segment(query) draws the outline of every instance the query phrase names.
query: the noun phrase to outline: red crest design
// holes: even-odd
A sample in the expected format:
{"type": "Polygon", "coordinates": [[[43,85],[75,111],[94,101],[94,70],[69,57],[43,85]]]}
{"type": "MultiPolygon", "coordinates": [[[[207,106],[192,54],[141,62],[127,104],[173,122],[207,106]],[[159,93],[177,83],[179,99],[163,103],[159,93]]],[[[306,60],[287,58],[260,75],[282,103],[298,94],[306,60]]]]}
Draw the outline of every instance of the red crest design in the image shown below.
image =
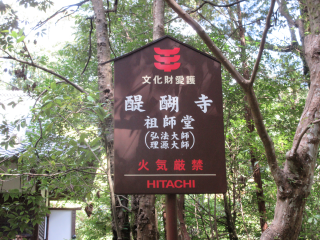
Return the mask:
{"type": "Polygon", "coordinates": [[[154,63],[154,65],[157,69],[162,70],[164,70],[164,72],[170,72],[179,68],[181,64],[182,63],[176,62],[180,59],[180,55],[175,55],[180,52],[180,48],[168,49],[166,49],[154,48],[155,53],[160,54],[158,55],[154,55],[154,57],[157,62],[154,63]]]}

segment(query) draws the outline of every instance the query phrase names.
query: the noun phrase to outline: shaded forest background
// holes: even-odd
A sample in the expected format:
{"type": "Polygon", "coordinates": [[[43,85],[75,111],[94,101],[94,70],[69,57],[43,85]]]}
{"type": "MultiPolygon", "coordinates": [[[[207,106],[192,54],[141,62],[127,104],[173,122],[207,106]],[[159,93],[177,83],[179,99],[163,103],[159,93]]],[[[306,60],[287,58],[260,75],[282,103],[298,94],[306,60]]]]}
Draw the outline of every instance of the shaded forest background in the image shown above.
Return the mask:
{"type": "MultiPolygon", "coordinates": [[[[25,141],[29,146],[15,159],[5,157],[0,159],[0,164],[8,166],[9,162],[16,161],[17,168],[0,173],[1,179],[6,181],[18,176],[26,177],[41,190],[47,190],[52,199],[56,199],[81,202],[89,217],[83,212],[78,216],[77,239],[106,239],[110,237],[126,239],[165,239],[165,229],[166,215],[164,205],[164,196],[158,195],[150,198],[150,206],[144,202],[149,196],[118,196],[113,194],[112,109],[112,81],[113,63],[99,64],[127,53],[167,34],[200,50],[212,55],[212,50],[165,2],[144,0],[108,1],[85,1],[63,8],[56,14],[43,19],[27,33],[23,28],[24,24],[10,4],[0,1],[1,20],[0,51],[2,70],[0,86],[8,90],[22,90],[36,102],[30,111],[32,115],[25,141]],[[29,45],[35,45],[43,32],[42,27],[49,21],[56,21],[62,18],[75,18],[75,40],[65,44],[60,50],[53,52],[29,50],[29,45]],[[163,5],[163,19],[159,19],[157,4],[163,5]],[[103,34],[108,47],[102,50],[101,38],[103,34]],[[10,80],[3,81],[4,75],[10,73],[10,80]],[[154,27],[160,20],[160,32],[154,27]],[[105,70],[107,80],[101,79],[105,70]]],[[[279,169],[286,169],[288,157],[287,153],[294,148],[293,141],[305,107],[307,95],[312,86],[310,68],[306,60],[304,40],[306,36],[319,34],[313,25],[313,13],[319,13],[319,4],[311,12],[309,2],[277,0],[269,13],[270,1],[187,1],[181,0],[177,3],[198,22],[222,53],[245,79],[250,79],[252,72],[257,72],[253,86],[265,127],[274,144],[274,151],[279,169]],[[259,67],[254,67],[261,48],[261,41],[267,29],[268,34],[259,67]]],[[[222,73],[225,141],[228,189],[227,194],[178,195],[179,239],[259,239],[264,231],[271,225],[275,215],[276,203],[285,198],[290,201],[292,196],[278,196],[282,186],[297,189],[304,184],[305,175],[290,170],[295,176],[286,177],[286,184],[281,185],[272,171],[266,148],[256,128],[249,99],[233,72],[224,69],[222,73]]],[[[310,178],[310,194],[303,195],[301,226],[296,225],[298,234],[290,238],[279,230],[264,239],[319,239],[320,197],[318,142],[317,142],[310,178]]],[[[4,229],[2,235],[14,236],[17,231],[28,231],[27,221],[38,223],[47,211],[42,197],[29,200],[40,206],[33,218],[16,212],[24,209],[25,203],[18,204],[20,208],[9,202],[3,204],[0,213],[10,217],[12,225],[11,229],[4,229]]],[[[9,134],[8,126],[13,125],[18,129],[25,127],[26,115],[12,123],[2,120],[0,128],[6,137],[2,143],[3,148],[14,147],[16,139],[9,134]]],[[[18,0],[19,5],[45,12],[54,2],[48,1],[18,0]]],[[[2,194],[4,201],[16,198],[31,191],[32,185],[19,192],[15,191],[2,194]]],[[[306,125],[311,129],[318,123],[316,117],[306,125]]],[[[13,108],[17,102],[6,106],[0,103],[3,109],[13,108]]]]}

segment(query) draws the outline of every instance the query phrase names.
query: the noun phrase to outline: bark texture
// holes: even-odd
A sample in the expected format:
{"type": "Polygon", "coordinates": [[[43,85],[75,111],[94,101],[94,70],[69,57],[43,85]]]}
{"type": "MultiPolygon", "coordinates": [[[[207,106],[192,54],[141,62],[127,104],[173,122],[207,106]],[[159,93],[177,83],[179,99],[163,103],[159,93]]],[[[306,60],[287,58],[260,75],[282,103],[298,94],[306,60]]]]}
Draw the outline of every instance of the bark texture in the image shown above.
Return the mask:
{"type": "MultiPolygon", "coordinates": [[[[156,216],[155,201],[155,195],[136,195],[133,203],[138,204],[134,206],[136,215],[135,218],[135,226],[138,240],[145,240],[149,239],[151,240],[155,240],[159,238],[159,234],[157,228],[157,222],[155,216],[156,216]]],[[[153,40],[157,39],[164,36],[164,0],[154,0],[153,5],[153,40]]]]}
{"type": "Polygon", "coordinates": [[[153,3],[153,40],[155,40],[164,36],[165,35],[164,26],[164,0],[154,0],[153,3]]]}
{"type": "Polygon", "coordinates": [[[130,226],[128,212],[125,208],[119,206],[122,206],[127,207],[128,205],[128,201],[127,196],[121,196],[121,195],[117,197],[116,202],[116,206],[118,206],[118,208],[116,208],[116,211],[117,223],[120,229],[121,233],[121,239],[130,239],[130,226]]]}
{"type": "Polygon", "coordinates": [[[304,56],[310,71],[310,87],[304,110],[300,119],[293,142],[292,149],[287,153],[285,166],[283,172],[283,178],[281,184],[278,184],[277,202],[274,219],[271,225],[260,239],[273,239],[277,237],[280,239],[298,239],[306,200],[309,194],[313,183],[314,171],[319,146],[320,128],[319,124],[320,112],[320,38],[319,34],[320,18],[319,19],[320,4],[319,0],[315,1],[306,1],[307,8],[304,10],[309,12],[310,29],[311,34],[304,37],[304,56]]]}
{"type": "MultiPolygon", "coordinates": [[[[258,209],[260,216],[260,226],[262,232],[266,230],[268,226],[266,219],[266,210],[264,198],[262,182],[260,168],[253,150],[251,146],[250,152],[251,158],[250,160],[253,172],[254,180],[256,184],[258,189],[256,192],[258,203],[258,209]]],[[[241,48],[241,54],[242,66],[243,76],[246,80],[250,78],[249,69],[247,63],[246,50],[245,48],[246,44],[245,33],[245,29],[242,22],[242,16],[240,4],[239,2],[237,5],[237,10],[239,29],[239,37],[240,43],[243,48],[241,48]]],[[[250,107],[247,104],[246,97],[245,99],[245,109],[244,109],[247,128],[249,133],[251,133],[255,131],[253,119],[250,107]]]]}
{"type": "MultiPolygon", "coordinates": [[[[320,38],[318,34],[319,30],[319,0],[313,1],[306,1],[310,22],[311,34],[304,38],[304,52],[307,63],[310,70],[310,78],[311,86],[307,98],[304,111],[302,115],[294,137],[292,149],[287,153],[285,165],[283,169],[279,168],[274,149],[273,143],[266,130],[255,93],[253,89],[253,85],[263,49],[267,31],[270,26],[270,20],[273,10],[275,1],[271,0],[271,6],[267,18],[266,25],[262,39],[257,60],[251,76],[250,81],[244,79],[234,67],[226,58],[198,23],[187,14],[177,3],[172,0],[166,0],[168,4],[183,19],[194,28],[212,52],[222,63],[244,90],[251,110],[256,129],[264,146],[269,167],[278,189],[277,194],[277,200],[274,219],[268,228],[262,234],[261,239],[266,240],[276,239],[291,240],[298,239],[299,235],[306,198],[309,195],[313,180],[315,163],[318,152],[320,132],[319,120],[320,114],[320,38]]],[[[300,20],[295,22],[299,27],[299,32],[304,29],[300,20]]]]}
{"type": "Polygon", "coordinates": [[[256,194],[258,202],[258,209],[260,216],[259,215],[260,221],[260,225],[262,233],[263,232],[267,229],[268,225],[266,219],[266,208],[265,204],[264,197],[262,182],[260,168],[259,164],[258,164],[254,154],[252,152],[251,154],[251,163],[253,171],[254,180],[257,186],[256,194]]]}
{"type": "MultiPolygon", "coordinates": [[[[311,33],[316,35],[320,33],[320,0],[306,0],[306,3],[309,17],[311,33]]],[[[302,0],[301,2],[303,2],[302,0]]]]}
{"type": "Polygon", "coordinates": [[[162,210],[162,215],[164,230],[164,236],[167,236],[166,225],[166,221],[167,223],[166,219],[167,217],[166,213],[166,209],[165,202],[162,206],[163,212],[162,210]]]}
{"type": "Polygon", "coordinates": [[[98,84],[100,95],[100,102],[105,103],[107,99],[113,99],[114,90],[113,89],[112,76],[111,65],[110,63],[106,64],[99,64],[110,60],[110,48],[108,38],[108,33],[107,28],[108,28],[105,11],[103,5],[103,0],[92,0],[93,8],[95,16],[96,27],[97,45],[98,70],[98,84]]]}
{"type": "Polygon", "coordinates": [[[185,206],[184,194],[179,194],[179,198],[177,200],[177,214],[179,221],[180,225],[179,223],[180,230],[179,239],[184,240],[190,240],[189,233],[188,235],[187,228],[185,222],[184,212],[185,206]]]}
{"type": "Polygon", "coordinates": [[[135,209],[134,209],[136,214],[135,225],[137,236],[136,240],[156,240],[159,238],[155,219],[156,214],[155,213],[155,196],[153,195],[134,195],[133,198],[134,196],[135,209]]]}
{"type": "Polygon", "coordinates": [[[228,203],[227,196],[226,194],[223,194],[224,200],[224,206],[226,217],[226,227],[229,234],[229,239],[232,240],[237,240],[239,239],[237,235],[234,222],[232,216],[230,208],[228,203]]]}
{"type": "Polygon", "coordinates": [[[314,174],[314,169],[318,152],[320,132],[320,128],[319,123],[311,124],[315,121],[319,120],[320,116],[320,36],[311,34],[305,37],[305,55],[310,71],[310,78],[311,86],[307,98],[304,110],[297,128],[293,143],[293,147],[287,154],[287,159],[283,171],[281,184],[278,185],[277,200],[274,219],[272,223],[262,236],[261,239],[266,240],[277,238],[280,239],[298,239],[306,200],[310,192],[312,186],[314,174]]]}
{"type": "MultiPolygon", "coordinates": [[[[106,19],[106,12],[105,12],[102,0],[92,0],[96,26],[97,46],[98,70],[97,68],[99,95],[99,101],[105,104],[104,108],[112,113],[113,113],[113,101],[112,103],[114,91],[112,79],[112,73],[111,64],[100,64],[110,60],[110,49],[108,31],[108,25],[106,19]]],[[[111,176],[113,175],[114,150],[113,145],[113,118],[109,117],[101,124],[102,132],[102,136],[105,146],[108,164],[108,180],[110,191],[113,224],[114,239],[130,239],[130,231],[128,219],[128,215],[121,206],[127,206],[128,202],[125,197],[119,196],[118,197],[114,194],[113,185],[113,180],[111,176]]]]}

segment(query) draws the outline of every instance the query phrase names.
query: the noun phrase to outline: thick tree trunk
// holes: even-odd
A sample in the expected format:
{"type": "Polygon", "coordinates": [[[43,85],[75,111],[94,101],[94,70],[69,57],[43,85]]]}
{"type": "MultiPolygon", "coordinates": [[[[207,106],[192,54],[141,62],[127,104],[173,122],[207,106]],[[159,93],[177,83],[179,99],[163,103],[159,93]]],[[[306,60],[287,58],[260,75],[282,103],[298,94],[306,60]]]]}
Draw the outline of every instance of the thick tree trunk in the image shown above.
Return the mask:
{"type": "Polygon", "coordinates": [[[138,203],[138,207],[139,208],[135,207],[136,216],[136,220],[135,218],[136,224],[137,240],[156,240],[159,238],[156,224],[155,215],[156,217],[155,210],[155,196],[153,195],[134,195],[134,200],[137,205],[138,203]]]}
{"type": "MultiPolygon", "coordinates": [[[[197,22],[193,19],[173,0],[166,0],[168,4],[183,19],[194,28],[212,52],[221,62],[244,90],[250,106],[256,129],[264,146],[269,167],[278,189],[277,194],[277,200],[274,219],[267,230],[263,232],[261,239],[274,239],[293,240],[297,239],[300,231],[302,219],[306,198],[310,194],[310,190],[312,186],[315,163],[318,152],[320,132],[320,60],[320,43],[319,28],[320,24],[319,11],[319,0],[308,0],[304,2],[307,6],[310,19],[310,26],[311,34],[305,37],[304,42],[304,48],[306,60],[310,70],[310,79],[311,85],[306,102],[304,111],[300,119],[293,142],[292,149],[287,153],[285,166],[282,170],[278,165],[273,143],[265,127],[257,98],[253,89],[253,84],[256,76],[263,51],[268,29],[270,28],[270,21],[274,7],[275,0],[271,0],[271,3],[257,59],[250,80],[245,80],[229,61],[197,22]]],[[[303,29],[303,25],[299,30],[303,29]]]]}
{"type": "Polygon", "coordinates": [[[139,195],[132,195],[131,198],[131,209],[133,216],[134,219],[130,222],[134,223],[131,225],[131,229],[133,240],[137,240],[137,226],[138,222],[137,220],[139,208],[139,195]]]}
{"type": "Polygon", "coordinates": [[[298,238],[301,226],[306,199],[310,193],[313,182],[314,172],[315,165],[318,153],[320,132],[319,120],[320,116],[320,37],[319,32],[320,20],[319,16],[320,8],[320,1],[309,0],[304,3],[306,3],[309,17],[311,34],[304,37],[304,53],[310,72],[310,80],[311,86],[306,101],[305,107],[294,137],[292,149],[287,153],[285,167],[284,166],[282,181],[278,184],[277,201],[274,219],[272,223],[262,236],[261,239],[266,240],[277,238],[282,239],[290,239],[294,240],[298,238]]]}
{"type": "MultiPolygon", "coordinates": [[[[96,25],[97,45],[97,53],[98,63],[106,62],[106,61],[110,60],[110,48],[108,38],[107,24],[105,11],[103,5],[103,0],[92,0],[93,8],[95,16],[96,25]]],[[[102,65],[98,64],[98,84],[100,95],[100,102],[105,103],[107,99],[113,99],[113,94],[114,90],[113,89],[112,76],[111,63],[102,65]]]]}
{"type": "MultiPolygon", "coordinates": [[[[135,218],[137,222],[136,221],[137,239],[146,240],[148,239],[153,240],[158,239],[157,222],[155,218],[156,214],[155,201],[155,195],[140,195],[136,197],[135,202],[139,204],[137,215],[135,218]]],[[[154,0],[153,7],[153,40],[155,40],[163,36],[164,36],[164,0],[154,0]]],[[[134,207],[137,208],[137,206],[134,207]]]]}
{"type": "Polygon", "coordinates": [[[185,207],[184,205],[185,201],[184,200],[184,194],[179,194],[179,198],[177,200],[177,214],[179,221],[180,225],[179,223],[181,233],[180,236],[182,237],[178,239],[186,240],[190,240],[189,233],[188,235],[187,228],[185,223],[184,212],[185,207]]]}
{"type": "Polygon", "coordinates": [[[165,35],[164,26],[164,0],[154,0],[153,5],[153,40],[155,40],[164,36],[165,35]]]}
{"type": "MultiPolygon", "coordinates": [[[[126,239],[130,240],[130,226],[128,212],[126,209],[120,207],[116,209],[117,218],[118,222],[117,222],[119,227],[121,231],[121,239],[125,240],[126,239]]],[[[116,203],[116,205],[121,206],[127,207],[128,206],[128,202],[127,195],[123,196],[118,196],[116,203]],[[119,201],[120,199],[120,203],[119,201]]]]}
{"type": "MultiPolygon", "coordinates": [[[[112,71],[110,63],[108,64],[100,64],[109,60],[110,60],[110,51],[108,31],[108,27],[106,19],[106,14],[104,9],[102,0],[92,0],[93,8],[95,16],[96,27],[97,43],[98,73],[98,83],[100,102],[105,104],[104,108],[113,113],[113,101],[113,94],[114,92],[112,78],[112,71]]],[[[110,191],[111,203],[113,222],[113,227],[114,239],[130,239],[130,233],[128,215],[122,208],[116,208],[117,202],[119,206],[127,206],[128,201],[122,197],[117,198],[114,193],[113,188],[113,180],[111,176],[113,175],[114,147],[113,149],[113,118],[109,117],[105,122],[101,124],[101,128],[103,129],[102,138],[105,144],[108,166],[108,179],[110,191]]]]}
{"type": "Polygon", "coordinates": [[[272,223],[262,236],[261,239],[266,240],[277,238],[280,239],[290,239],[294,240],[298,238],[300,230],[306,199],[310,193],[313,181],[315,163],[317,158],[319,144],[320,128],[318,121],[320,117],[320,35],[311,34],[305,37],[305,55],[310,71],[310,79],[311,85],[306,102],[305,108],[300,120],[293,143],[293,147],[287,154],[287,160],[283,172],[283,178],[281,182],[278,186],[277,201],[274,219],[272,223]]]}
{"type": "Polygon", "coordinates": [[[166,213],[166,209],[165,202],[162,207],[163,210],[162,215],[164,230],[164,235],[166,240],[167,233],[166,229],[166,225],[167,219],[166,220],[167,216],[166,213]]]}

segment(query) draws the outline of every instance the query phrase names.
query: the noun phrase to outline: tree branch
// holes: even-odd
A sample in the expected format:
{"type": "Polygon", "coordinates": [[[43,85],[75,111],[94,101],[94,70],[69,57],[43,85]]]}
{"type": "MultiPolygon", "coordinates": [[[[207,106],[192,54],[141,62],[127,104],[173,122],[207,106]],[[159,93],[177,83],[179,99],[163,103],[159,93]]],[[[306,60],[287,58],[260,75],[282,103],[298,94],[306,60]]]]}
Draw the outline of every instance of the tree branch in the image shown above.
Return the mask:
{"type": "Polygon", "coordinates": [[[225,7],[227,8],[235,5],[242,2],[246,1],[248,0],[242,0],[229,4],[223,5],[219,5],[206,0],[203,0],[204,3],[207,3],[215,7],[225,7]]]}
{"type": "MultiPolygon", "coordinates": [[[[74,87],[75,88],[79,91],[88,95],[88,94],[83,88],[72,82],[66,78],[55,72],[51,70],[41,66],[34,63],[32,63],[22,60],[16,58],[12,56],[7,53],[10,56],[6,57],[0,57],[1,58],[14,60],[18,62],[26,64],[30,66],[38,68],[55,76],[63,80],[67,83],[74,87]]],[[[4,51],[3,49],[0,50],[4,51]]]]}
{"type": "Polygon", "coordinates": [[[166,0],[166,1],[171,8],[185,21],[194,29],[206,44],[212,52],[226,69],[227,69],[232,76],[241,86],[245,87],[245,86],[248,82],[236,69],[229,60],[225,57],[221,51],[206,33],[201,26],[182,9],[174,0],[166,0]]]}
{"type": "MultiPolygon", "coordinates": [[[[41,92],[37,98],[32,108],[35,108],[37,102],[38,102],[42,95],[43,95],[47,92],[49,91],[47,90],[45,90],[41,92]]],[[[59,81],[61,82],[56,82],[56,84],[66,83],[64,82],[66,81],[59,81]]]]}
{"type": "Polygon", "coordinates": [[[217,58],[232,76],[238,83],[242,87],[246,94],[248,102],[252,111],[254,121],[256,129],[263,144],[266,153],[268,164],[271,170],[271,172],[276,182],[276,184],[280,184],[282,179],[282,173],[279,168],[276,158],[274,146],[272,141],[266,130],[260,110],[259,105],[250,81],[246,80],[235,68],[228,60],[221,51],[214,43],[201,26],[192,18],[173,0],[166,0],[169,6],[184,20],[191,26],[192,26],[208,47],[217,58]]]}
{"type": "MultiPolygon", "coordinates": [[[[19,88],[13,85],[2,80],[0,80],[0,82],[2,82],[8,85],[9,85],[14,88],[20,90],[19,88]]],[[[1,57],[0,56],[0,58],[1,58],[1,57]]]]}
{"type": "Polygon", "coordinates": [[[130,212],[132,212],[131,209],[128,208],[122,204],[120,199],[119,195],[116,195],[117,198],[120,206],[116,206],[116,208],[123,208],[130,212]]]}
{"type": "MultiPolygon", "coordinates": [[[[83,172],[91,174],[96,174],[96,172],[89,172],[81,170],[83,169],[90,169],[88,168],[86,167],[84,168],[70,169],[63,172],[60,172],[52,174],[44,174],[26,173],[11,174],[7,173],[0,173],[0,176],[24,176],[41,177],[51,177],[55,176],[68,174],[68,173],[76,171],[83,172]]],[[[89,168],[91,169],[92,167],[89,168]]]]}
{"type": "Polygon", "coordinates": [[[283,15],[285,17],[288,22],[289,26],[290,27],[294,27],[292,26],[298,27],[296,23],[292,17],[290,15],[288,10],[286,1],[285,0],[281,0],[281,3],[280,0],[277,0],[277,2],[279,6],[279,10],[282,16],[283,15]]]}
{"type": "Polygon", "coordinates": [[[42,138],[43,135],[41,122],[39,118],[38,119],[40,130],[40,136],[38,140],[36,142],[34,146],[35,149],[37,147],[37,145],[42,138]]]}
{"type": "Polygon", "coordinates": [[[264,48],[265,43],[266,41],[267,33],[270,27],[270,22],[274,7],[275,3],[275,0],[272,0],[271,3],[271,5],[267,16],[266,23],[266,24],[261,41],[261,42],[257,59],[254,66],[252,74],[250,80],[250,85],[253,85],[255,79],[258,71],[262,55],[264,48]]]}
{"type": "MultiPolygon", "coordinates": [[[[104,166],[100,159],[99,159],[90,146],[86,140],[84,138],[84,141],[86,145],[91,152],[94,156],[95,158],[100,164],[104,172],[107,174],[107,171],[104,166]]],[[[80,131],[69,121],[68,120],[58,113],[58,115],[66,121],[71,127],[75,129],[79,136],[80,138],[81,134],[80,131]]]]}
{"type": "Polygon", "coordinates": [[[92,53],[91,46],[91,36],[93,29],[93,25],[92,20],[94,19],[90,18],[90,26],[91,24],[89,35],[89,50],[88,54],[89,56],[85,66],[81,74],[82,76],[85,71],[90,61],[92,53]]]}
{"type": "Polygon", "coordinates": [[[311,126],[315,124],[320,123],[320,120],[316,120],[316,121],[311,122],[301,133],[296,143],[296,144],[293,149],[293,154],[296,154],[297,152],[297,150],[303,137],[310,128],[311,126]]]}
{"type": "MultiPolygon", "coordinates": [[[[248,1],[247,0],[243,0],[235,2],[230,4],[224,5],[218,5],[213,3],[209,1],[203,0],[203,4],[202,2],[197,8],[190,10],[187,11],[188,15],[189,14],[196,12],[201,9],[204,5],[209,4],[215,7],[229,7],[237,4],[244,1],[248,1]]],[[[175,17],[171,19],[164,23],[166,24],[171,22],[179,18],[180,18],[180,16],[176,16],[178,17],[175,17]]]]}
{"type": "Polygon", "coordinates": [[[292,52],[294,53],[296,51],[302,51],[301,47],[297,44],[293,44],[285,46],[277,46],[273,44],[269,43],[266,43],[265,45],[265,49],[277,52],[292,52]]]}
{"type": "Polygon", "coordinates": [[[105,10],[106,13],[113,12],[117,13],[117,10],[118,0],[115,0],[113,9],[111,9],[105,10]]]}
{"type": "MultiPolygon", "coordinates": [[[[77,9],[72,12],[71,14],[76,13],[74,12],[78,11],[79,7],[83,5],[85,3],[89,1],[90,0],[85,0],[76,4],[69,5],[61,8],[56,12],[48,18],[46,20],[42,21],[39,22],[36,26],[31,29],[32,30],[30,31],[35,30],[41,27],[47,22],[51,19],[55,17],[55,16],[68,10],[69,8],[77,6],[77,9]]],[[[63,17],[58,20],[57,22],[63,18],[69,16],[70,14],[68,15],[63,17]]]]}
{"type": "Polygon", "coordinates": [[[28,55],[32,63],[33,64],[34,64],[33,60],[29,51],[25,42],[26,41],[23,41],[26,51],[27,49],[28,55]]]}

